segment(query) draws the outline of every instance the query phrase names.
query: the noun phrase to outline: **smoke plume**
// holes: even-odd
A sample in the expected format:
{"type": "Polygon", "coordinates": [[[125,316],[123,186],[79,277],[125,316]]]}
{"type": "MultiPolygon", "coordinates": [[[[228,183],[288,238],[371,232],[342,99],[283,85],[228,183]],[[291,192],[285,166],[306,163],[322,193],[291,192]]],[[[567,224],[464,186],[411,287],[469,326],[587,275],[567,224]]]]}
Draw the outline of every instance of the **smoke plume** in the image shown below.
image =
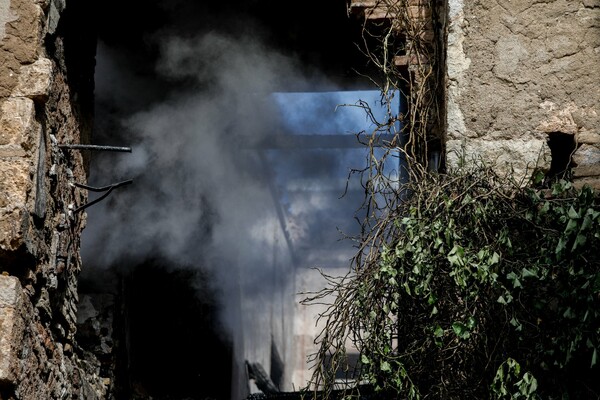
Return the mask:
{"type": "MultiPolygon", "coordinates": [[[[100,154],[93,159],[89,183],[98,186],[133,178],[133,184],[116,190],[106,199],[88,208],[88,223],[83,235],[82,256],[87,267],[97,269],[134,266],[152,257],[159,257],[175,265],[206,269],[214,273],[225,304],[231,293],[286,290],[272,275],[272,263],[290,263],[295,261],[274,255],[273,247],[286,247],[281,237],[282,227],[278,217],[273,185],[307,173],[326,174],[340,169],[340,160],[331,156],[336,153],[287,151],[269,155],[268,151],[257,151],[255,146],[285,126],[271,94],[284,90],[307,91],[334,87],[315,72],[302,70],[294,60],[245,37],[211,33],[195,37],[164,37],[160,45],[160,54],[153,75],[145,77],[134,73],[123,54],[99,44],[96,82],[98,103],[96,137],[108,144],[132,146],[132,154],[100,154]],[[244,271],[245,280],[236,279],[244,271]]],[[[312,261],[309,252],[311,243],[323,243],[323,224],[335,223],[323,210],[329,209],[330,197],[316,191],[302,201],[281,197],[282,207],[297,219],[289,221],[289,238],[303,244],[297,250],[307,263],[312,261]],[[321,220],[320,227],[311,222],[321,220]]]]}

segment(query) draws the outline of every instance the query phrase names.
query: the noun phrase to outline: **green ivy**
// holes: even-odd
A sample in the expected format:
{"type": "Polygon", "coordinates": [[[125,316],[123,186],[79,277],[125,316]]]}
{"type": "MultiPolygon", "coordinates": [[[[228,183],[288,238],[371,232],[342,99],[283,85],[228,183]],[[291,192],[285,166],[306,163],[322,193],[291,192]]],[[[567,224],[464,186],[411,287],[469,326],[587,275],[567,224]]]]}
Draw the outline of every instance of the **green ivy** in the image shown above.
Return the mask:
{"type": "MultiPolygon", "coordinates": [[[[600,343],[600,207],[598,197],[588,186],[576,190],[569,181],[559,181],[549,188],[513,185],[508,179],[498,177],[489,168],[480,166],[470,170],[460,170],[451,175],[425,175],[422,180],[408,184],[410,195],[387,214],[379,217],[378,234],[365,239],[370,248],[369,256],[356,259],[355,273],[335,288],[339,295],[325,334],[350,335],[361,356],[360,380],[370,383],[377,391],[408,399],[425,398],[584,398],[600,394],[598,351],[600,343]]],[[[332,341],[322,343],[330,348],[332,341]]]]}

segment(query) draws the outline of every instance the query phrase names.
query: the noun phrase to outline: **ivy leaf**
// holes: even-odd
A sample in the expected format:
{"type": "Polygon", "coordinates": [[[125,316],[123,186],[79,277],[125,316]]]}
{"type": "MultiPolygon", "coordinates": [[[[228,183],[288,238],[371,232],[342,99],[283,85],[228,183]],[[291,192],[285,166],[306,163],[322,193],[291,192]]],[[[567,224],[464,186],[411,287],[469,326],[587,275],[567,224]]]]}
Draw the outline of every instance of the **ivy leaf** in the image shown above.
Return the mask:
{"type": "Polygon", "coordinates": [[[559,239],[559,241],[555,250],[555,254],[557,254],[557,255],[564,251],[564,250],[566,247],[567,241],[564,236],[559,239]]]}
{"type": "Polygon", "coordinates": [[[526,398],[530,398],[531,395],[536,392],[537,388],[537,381],[534,376],[527,372],[519,382],[517,382],[517,385],[521,394],[525,396],[526,398]]]}
{"type": "Polygon", "coordinates": [[[578,247],[582,246],[586,243],[587,239],[587,237],[581,233],[577,235],[577,236],[571,250],[572,252],[576,250],[578,247]]]}
{"type": "Polygon", "coordinates": [[[427,302],[428,300],[428,304],[431,305],[435,304],[437,301],[437,296],[436,296],[432,293],[430,293],[427,302]]]}
{"type": "Polygon", "coordinates": [[[512,296],[508,291],[506,294],[505,292],[506,298],[505,297],[501,295],[497,300],[498,303],[505,305],[512,302],[513,297],[512,296]]]}
{"type": "Polygon", "coordinates": [[[489,262],[491,264],[489,265],[494,265],[498,263],[499,261],[499,256],[497,252],[494,252],[489,262]]]}
{"type": "Polygon", "coordinates": [[[531,270],[526,268],[523,268],[521,272],[523,278],[536,277],[537,277],[537,272],[531,270]]]}
{"type": "Polygon", "coordinates": [[[572,220],[579,218],[579,214],[577,212],[572,205],[569,209],[568,213],[568,217],[572,220]]]}
{"type": "Polygon", "coordinates": [[[471,333],[470,332],[467,326],[460,322],[455,322],[452,324],[452,328],[454,332],[459,338],[463,339],[467,339],[469,338],[471,333]]]}
{"type": "Polygon", "coordinates": [[[509,321],[511,325],[515,328],[516,331],[521,331],[523,327],[523,326],[520,321],[513,316],[511,320],[509,321]]]}
{"type": "Polygon", "coordinates": [[[507,279],[511,280],[513,283],[513,288],[517,288],[520,287],[522,288],[519,278],[514,272],[509,272],[511,273],[507,274],[507,279]]]}
{"type": "Polygon", "coordinates": [[[476,321],[474,317],[470,316],[472,317],[469,317],[467,322],[467,326],[470,330],[474,329],[476,325],[476,321]]]}
{"type": "Polygon", "coordinates": [[[572,307],[566,307],[568,308],[564,311],[563,316],[564,318],[573,319],[577,316],[576,315],[571,308],[572,307]]]}
{"type": "Polygon", "coordinates": [[[592,224],[592,217],[589,212],[591,210],[588,210],[588,212],[585,216],[583,220],[580,228],[580,232],[588,229],[592,224]]]}
{"type": "Polygon", "coordinates": [[[383,372],[391,372],[391,367],[390,363],[386,361],[382,361],[380,366],[380,370],[383,372]]]}
{"type": "Polygon", "coordinates": [[[569,234],[577,228],[577,220],[575,219],[569,219],[569,220],[565,229],[564,233],[567,235],[569,234]]]}
{"type": "Polygon", "coordinates": [[[450,251],[448,254],[447,258],[451,265],[462,266],[464,265],[464,250],[461,246],[455,245],[454,246],[450,251]]]}

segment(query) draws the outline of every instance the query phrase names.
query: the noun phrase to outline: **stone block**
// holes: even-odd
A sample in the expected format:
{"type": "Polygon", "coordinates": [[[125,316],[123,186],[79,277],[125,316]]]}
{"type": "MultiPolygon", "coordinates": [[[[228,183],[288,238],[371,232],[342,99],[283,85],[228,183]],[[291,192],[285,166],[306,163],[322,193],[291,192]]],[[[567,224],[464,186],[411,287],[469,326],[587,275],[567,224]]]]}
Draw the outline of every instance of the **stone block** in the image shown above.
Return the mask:
{"type": "Polygon", "coordinates": [[[43,29],[44,12],[41,7],[32,1],[20,0],[11,0],[10,5],[11,15],[7,16],[12,21],[4,25],[5,33],[2,43],[2,48],[9,53],[21,64],[29,64],[34,62],[38,57],[40,44],[42,39],[43,29]]]}
{"type": "Polygon", "coordinates": [[[583,178],[578,178],[574,180],[573,185],[576,189],[580,189],[585,186],[587,186],[593,189],[596,193],[600,193],[600,178],[594,177],[585,177],[583,178]]]}
{"type": "Polygon", "coordinates": [[[555,133],[576,134],[578,131],[578,127],[573,117],[573,113],[578,110],[574,104],[570,104],[560,109],[554,102],[546,101],[538,105],[546,117],[536,128],[537,131],[547,133],[555,133]]]}
{"type": "Polygon", "coordinates": [[[511,82],[518,83],[524,83],[530,80],[530,78],[525,63],[529,55],[526,44],[518,35],[502,36],[496,43],[494,56],[495,62],[493,69],[494,74],[501,79],[511,82]]]}
{"type": "Polygon", "coordinates": [[[12,209],[25,207],[26,201],[26,195],[32,184],[29,176],[30,164],[29,160],[16,158],[17,159],[0,159],[0,209],[12,209]]]}
{"type": "MultiPolygon", "coordinates": [[[[577,141],[577,143],[586,144],[600,144],[600,130],[598,132],[594,132],[582,129],[578,133],[576,137],[577,141]]],[[[600,129],[600,125],[599,128],[600,129]]]]}
{"type": "Polygon", "coordinates": [[[414,65],[425,64],[429,63],[429,59],[427,56],[423,55],[411,54],[413,55],[403,55],[394,57],[394,64],[398,66],[414,65]]]}
{"type": "MultiPolygon", "coordinates": [[[[14,145],[19,146],[25,150],[29,150],[39,143],[39,138],[41,134],[41,127],[35,118],[35,106],[33,100],[23,97],[15,97],[8,99],[1,104],[0,108],[1,112],[0,119],[0,146],[7,145],[14,145]]],[[[21,154],[15,154],[17,157],[21,154]]]]}
{"type": "Polygon", "coordinates": [[[15,277],[10,276],[0,275],[0,382],[15,384],[16,372],[18,369],[18,356],[22,344],[21,339],[23,335],[24,325],[21,315],[22,296],[23,296],[19,280],[15,277]]]}
{"type": "Polygon", "coordinates": [[[66,5],[65,0],[51,0],[48,14],[47,25],[48,33],[52,34],[55,32],[59,22],[61,13],[65,9],[66,5]]]}
{"type": "Polygon", "coordinates": [[[374,20],[391,19],[396,17],[396,14],[392,12],[386,7],[375,7],[373,8],[369,8],[365,9],[365,17],[370,20],[374,20]]]}
{"type": "Polygon", "coordinates": [[[52,83],[54,70],[52,61],[46,58],[40,58],[31,64],[21,67],[18,84],[13,93],[14,96],[24,96],[36,100],[45,101],[48,97],[52,83]]]}
{"type": "Polygon", "coordinates": [[[22,222],[24,213],[26,209],[27,195],[31,189],[32,183],[30,177],[31,162],[26,159],[16,158],[0,159],[0,250],[5,251],[14,251],[18,249],[23,242],[22,222]]]}
{"type": "Polygon", "coordinates": [[[14,14],[14,13],[10,8],[10,0],[0,0],[0,42],[5,36],[5,25],[18,19],[18,15],[14,14]]]}
{"type": "Polygon", "coordinates": [[[582,144],[575,152],[572,157],[572,160],[576,166],[573,169],[573,175],[576,177],[589,177],[593,176],[600,177],[600,148],[589,144],[582,144]]]}
{"type": "Polygon", "coordinates": [[[522,184],[526,184],[534,170],[539,169],[546,171],[550,169],[551,153],[546,141],[534,137],[509,140],[491,140],[487,138],[477,138],[466,140],[448,140],[447,145],[447,158],[449,170],[456,169],[462,164],[468,164],[480,162],[484,162],[493,167],[499,175],[506,176],[512,173],[512,178],[522,184]]]}

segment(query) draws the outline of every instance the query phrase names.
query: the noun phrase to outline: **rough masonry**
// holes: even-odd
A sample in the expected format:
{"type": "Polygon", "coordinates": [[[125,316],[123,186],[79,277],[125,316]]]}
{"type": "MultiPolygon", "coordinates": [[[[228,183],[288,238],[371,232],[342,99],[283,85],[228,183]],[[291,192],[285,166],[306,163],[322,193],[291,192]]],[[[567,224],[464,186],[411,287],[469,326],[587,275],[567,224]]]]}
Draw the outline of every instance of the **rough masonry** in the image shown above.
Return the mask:
{"type": "Polygon", "coordinates": [[[456,166],[463,157],[470,162],[475,154],[487,162],[496,162],[500,171],[505,172],[513,168],[518,176],[525,178],[536,168],[547,171],[561,158],[567,158],[563,163],[571,167],[576,185],[588,184],[600,190],[600,22],[600,0],[571,1],[567,0],[491,0],[475,1],[449,0],[447,54],[447,158],[450,166],[456,166]]]}
{"type": "Polygon", "coordinates": [[[85,183],[87,175],[84,156],[81,152],[61,149],[60,143],[84,143],[89,140],[93,89],[93,66],[95,46],[90,32],[83,29],[75,5],[69,14],[64,0],[0,0],[0,372],[0,399],[102,399],[110,386],[110,380],[102,376],[100,364],[93,355],[85,353],[75,341],[78,296],[77,277],[81,267],[79,251],[80,234],[85,225],[85,213],[75,213],[76,209],[87,201],[87,193],[73,184],[85,183]]]}

